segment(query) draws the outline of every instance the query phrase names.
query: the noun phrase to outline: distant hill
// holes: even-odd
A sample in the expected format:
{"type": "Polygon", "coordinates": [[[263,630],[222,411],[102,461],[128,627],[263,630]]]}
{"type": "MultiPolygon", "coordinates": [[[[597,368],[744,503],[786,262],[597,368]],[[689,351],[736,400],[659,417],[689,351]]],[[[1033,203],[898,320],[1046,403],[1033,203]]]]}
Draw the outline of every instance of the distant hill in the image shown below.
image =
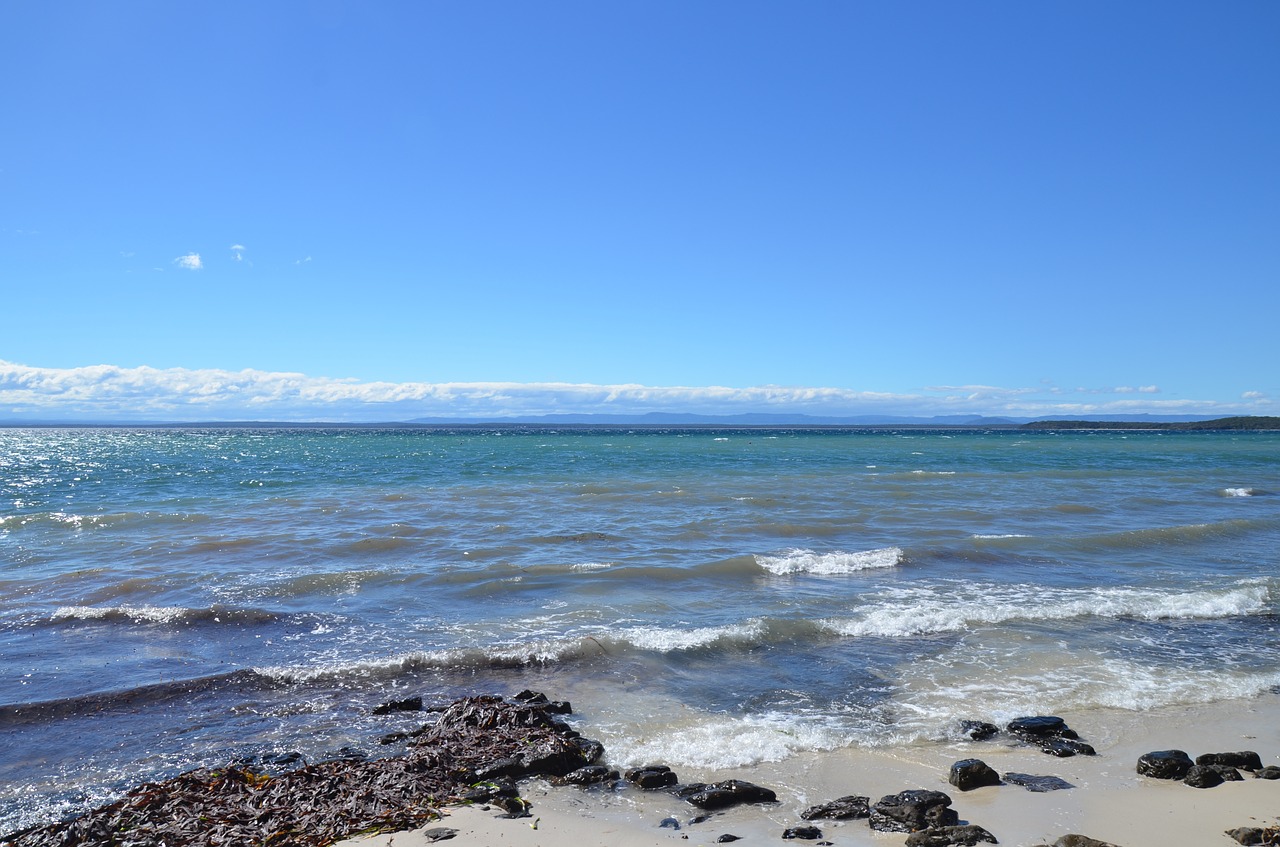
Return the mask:
{"type": "Polygon", "coordinates": [[[1176,431],[1280,431],[1280,417],[1268,416],[1237,416],[1231,417],[1189,421],[1157,421],[1077,420],[1073,419],[1059,420],[1039,420],[1023,424],[1020,428],[1042,430],[1085,429],[1134,429],[1176,431]]]}

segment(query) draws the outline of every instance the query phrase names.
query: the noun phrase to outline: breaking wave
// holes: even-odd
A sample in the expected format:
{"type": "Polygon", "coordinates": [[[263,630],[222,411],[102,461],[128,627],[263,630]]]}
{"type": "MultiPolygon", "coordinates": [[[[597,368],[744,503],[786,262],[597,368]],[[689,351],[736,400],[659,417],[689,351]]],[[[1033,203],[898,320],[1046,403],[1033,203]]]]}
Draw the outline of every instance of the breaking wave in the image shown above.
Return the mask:
{"type": "Polygon", "coordinates": [[[756,560],[760,567],[774,574],[783,575],[803,573],[827,575],[847,574],[865,570],[895,567],[905,561],[903,549],[896,547],[883,548],[851,553],[838,551],[826,553],[820,553],[805,549],[793,549],[774,556],[756,555],[756,560]]]}

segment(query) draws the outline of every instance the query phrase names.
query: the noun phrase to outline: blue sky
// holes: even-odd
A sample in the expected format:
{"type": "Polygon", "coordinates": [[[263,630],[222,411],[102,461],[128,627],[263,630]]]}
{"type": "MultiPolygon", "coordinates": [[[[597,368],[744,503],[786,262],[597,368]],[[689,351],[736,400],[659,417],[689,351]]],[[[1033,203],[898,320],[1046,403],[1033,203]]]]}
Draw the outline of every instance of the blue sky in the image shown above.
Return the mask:
{"type": "Polygon", "coordinates": [[[0,418],[208,418],[384,420],[419,416],[651,411],[924,414],[1280,413],[1280,155],[1280,5],[1273,2],[559,2],[121,2],[8,3],[0,12],[0,309],[0,418]]]}

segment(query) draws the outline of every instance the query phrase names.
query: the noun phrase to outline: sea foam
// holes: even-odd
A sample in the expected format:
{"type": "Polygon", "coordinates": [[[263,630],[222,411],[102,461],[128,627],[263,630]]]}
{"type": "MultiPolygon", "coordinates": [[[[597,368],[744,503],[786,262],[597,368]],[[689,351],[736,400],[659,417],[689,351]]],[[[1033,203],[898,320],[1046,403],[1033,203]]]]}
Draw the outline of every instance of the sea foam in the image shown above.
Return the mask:
{"type": "Polygon", "coordinates": [[[896,546],[857,552],[847,552],[837,551],[821,553],[805,549],[792,549],[775,556],[759,555],[755,557],[758,565],[767,571],[779,575],[786,575],[803,573],[827,575],[847,574],[865,570],[894,567],[905,561],[904,551],[896,546]]]}

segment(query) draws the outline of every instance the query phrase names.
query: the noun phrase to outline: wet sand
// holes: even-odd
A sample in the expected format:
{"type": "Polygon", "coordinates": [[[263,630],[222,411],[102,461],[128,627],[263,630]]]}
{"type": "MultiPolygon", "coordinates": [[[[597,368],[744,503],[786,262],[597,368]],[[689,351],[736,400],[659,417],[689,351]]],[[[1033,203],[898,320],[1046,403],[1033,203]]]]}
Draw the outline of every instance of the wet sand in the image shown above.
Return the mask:
{"type": "MultiPolygon", "coordinates": [[[[1193,757],[1207,752],[1257,751],[1266,764],[1280,764],[1280,697],[1270,696],[1249,701],[1145,712],[1096,712],[1060,715],[1099,751],[1095,757],[1054,758],[1034,748],[1011,746],[1007,740],[926,744],[881,750],[849,749],[808,755],[730,772],[701,772],[675,768],[683,782],[741,778],[776,790],[780,802],[766,806],[743,806],[713,815],[705,822],[689,823],[701,811],[667,793],[625,787],[615,791],[552,786],[538,778],[521,783],[522,795],[533,804],[533,818],[503,819],[498,808],[450,808],[445,819],[426,828],[447,827],[458,831],[447,843],[454,847],[554,847],[648,847],[714,844],[723,833],[740,836],[744,845],[772,843],[806,844],[814,841],[781,841],[783,829],[805,823],[799,816],[806,807],[854,793],[878,799],[907,789],[925,788],[947,792],[962,821],[985,827],[1005,845],[1051,844],[1062,835],[1078,833],[1126,847],[1235,846],[1223,831],[1237,827],[1273,825],[1280,816],[1280,781],[1251,778],[1206,789],[1139,776],[1134,769],[1139,756],[1152,750],[1183,749],[1193,757]],[[1058,776],[1076,786],[1070,789],[1037,794],[1010,783],[962,792],[946,782],[951,763],[964,758],[979,758],[998,771],[1058,776]],[[681,822],[679,831],[659,826],[668,817],[681,822]]],[[[814,821],[826,841],[850,847],[903,844],[905,834],[873,832],[864,820],[844,822],[814,821]]],[[[422,830],[344,840],[340,847],[417,847],[431,842],[422,830]]],[[[590,736],[589,721],[580,728],[590,736]]]]}

